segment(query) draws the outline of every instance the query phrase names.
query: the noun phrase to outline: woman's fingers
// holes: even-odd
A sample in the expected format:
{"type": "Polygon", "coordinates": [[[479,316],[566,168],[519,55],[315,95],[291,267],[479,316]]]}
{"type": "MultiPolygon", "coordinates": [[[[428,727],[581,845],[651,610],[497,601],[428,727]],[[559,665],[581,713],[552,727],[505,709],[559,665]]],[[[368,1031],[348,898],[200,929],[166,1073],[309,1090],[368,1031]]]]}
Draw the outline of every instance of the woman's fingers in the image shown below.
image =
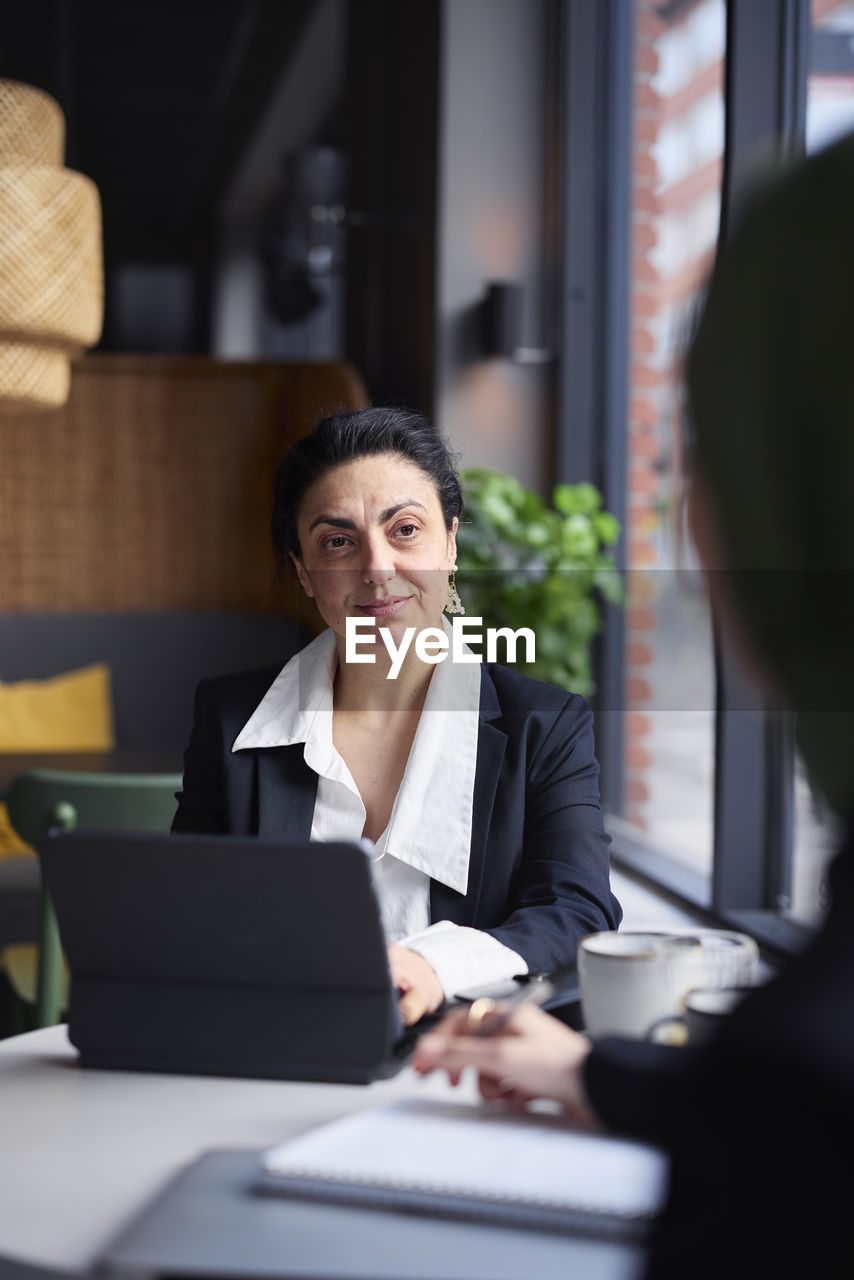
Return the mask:
{"type": "Polygon", "coordinates": [[[468,1065],[482,1071],[486,1071],[497,1079],[507,1074],[507,1041],[504,1036],[480,1037],[460,1033],[448,1035],[439,1030],[421,1037],[418,1043],[413,1063],[416,1070],[424,1074],[438,1067],[450,1071],[460,1071],[468,1065]]]}
{"type": "Polygon", "coordinates": [[[415,987],[405,992],[399,1000],[399,1009],[402,1020],[406,1026],[412,1025],[430,1011],[430,1002],[427,994],[423,989],[415,987]]]}
{"type": "Polygon", "coordinates": [[[505,1101],[517,1090],[513,1082],[506,1078],[498,1079],[481,1074],[478,1081],[479,1091],[484,1098],[491,1101],[505,1101]]]}
{"type": "Polygon", "coordinates": [[[444,1016],[435,1028],[434,1035],[443,1036],[466,1033],[469,1012],[468,1008],[454,1010],[444,1016]]]}
{"type": "Polygon", "coordinates": [[[533,1038],[555,1021],[533,1005],[524,1005],[514,1010],[500,1031],[494,1035],[474,1035],[469,1024],[469,1010],[455,1010],[445,1017],[431,1033],[421,1038],[418,1044],[415,1057],[415,1068],[425,1072],[436,1068],[460,1067],[468,1065],[484,1068],[498,1064],[505,1054],[507,1043],[519,1038],[533,1038]]]}
{"type": "Polygon", "coordinates": [[[465,1011],[445,1018],[436,1030],[420,1038],[413,1061],[414,1069],[424,1075],[437,1068],[445,1071],[456,1081],[467,1066],[478,1072],[481,1095],[491,1100],[501,1100],[517,1108],[539,1096],[561,1102],[574,1119],[593,1124],[596,1118],[585,1095],[582,1066],[591,1045],[585,1038],[533,1006],[520,1006],[495,1035],[470,1035],[465,1011]]]}
{"type": "Polygon", "coordinates": [[[432,1013],[440,1007],[444,999],[444,992],[435,972],[426,960],[418,953],[396,944],[389,944],[388,949],[389,965],[393,983],[401,995],[399,1005],[400,1013],[405,1025],[412,1025],[427,1013],[432,1013]]]}

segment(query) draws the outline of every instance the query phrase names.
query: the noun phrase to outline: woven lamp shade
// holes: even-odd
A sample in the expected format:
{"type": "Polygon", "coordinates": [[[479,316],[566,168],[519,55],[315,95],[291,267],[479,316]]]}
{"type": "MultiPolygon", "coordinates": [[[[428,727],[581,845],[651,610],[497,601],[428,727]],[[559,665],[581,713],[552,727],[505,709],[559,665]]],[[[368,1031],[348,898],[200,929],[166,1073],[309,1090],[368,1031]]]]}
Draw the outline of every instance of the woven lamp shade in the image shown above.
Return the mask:
{"type": "Polygon", "coordinates": [[[89,179],[63,167],[65,126],[61,108],[48,94],[18,82],[0,79],[0,413],[57,408],[66,402],[70,383],[70,357],[98,341],[103,321],[103,274],[100,201],[97,189],[89,179]]]}

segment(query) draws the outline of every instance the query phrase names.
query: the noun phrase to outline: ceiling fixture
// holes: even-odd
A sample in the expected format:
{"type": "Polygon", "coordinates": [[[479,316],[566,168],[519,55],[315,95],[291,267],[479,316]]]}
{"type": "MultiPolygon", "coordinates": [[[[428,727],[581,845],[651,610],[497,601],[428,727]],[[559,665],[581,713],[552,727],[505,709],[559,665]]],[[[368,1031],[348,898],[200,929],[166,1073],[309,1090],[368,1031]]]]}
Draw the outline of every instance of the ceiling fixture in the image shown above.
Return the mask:
{"type": "Polygon", "coordinates": [[[14,80],[0,80],[0,413],[22,413],[57,408],[65,403],[70,387],[70,358],[99,341],[103,320],[103,262],[100,197],[92,180],[64,167],[65,121],[60,105],[45,92],[14,80]]]}

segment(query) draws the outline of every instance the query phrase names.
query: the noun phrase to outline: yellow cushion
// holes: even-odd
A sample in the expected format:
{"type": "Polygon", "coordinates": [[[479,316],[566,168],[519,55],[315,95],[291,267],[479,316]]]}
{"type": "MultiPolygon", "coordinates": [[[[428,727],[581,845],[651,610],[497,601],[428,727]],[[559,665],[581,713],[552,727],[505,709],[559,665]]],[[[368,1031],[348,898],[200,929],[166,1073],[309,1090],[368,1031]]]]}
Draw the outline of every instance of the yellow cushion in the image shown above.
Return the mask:
{"type": "Polygon", "coordinates": [[[109,667],[102,662],[45,680],[26,680],[13,683],[0,683],[0,752],[18,753],[111,750],[114,745],[114,736],[109,667]]]}
{"type": "Polygon", "coordinates": [[[0,860],[4,857],[17,857],[26,854],[35,855],[35,851],[18,836],[9,819],[6,805],[0,802],[0,860]]]}

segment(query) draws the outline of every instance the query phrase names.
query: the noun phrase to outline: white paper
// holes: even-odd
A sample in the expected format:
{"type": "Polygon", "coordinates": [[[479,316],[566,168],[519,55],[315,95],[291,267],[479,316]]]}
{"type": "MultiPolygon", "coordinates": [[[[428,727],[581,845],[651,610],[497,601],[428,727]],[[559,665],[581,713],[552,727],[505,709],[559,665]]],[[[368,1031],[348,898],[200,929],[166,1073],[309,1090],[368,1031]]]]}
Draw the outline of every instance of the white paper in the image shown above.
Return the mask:
{"type": "Polygon", "coordinates": [[[478,1105],[409,1099],[357,1113],[268,1151],[263,1162],[268,1173],[323,1181],[417,1190],[444,1196],[470,1196],[508,1202],[644,1217],[661,1210],[666,1192],[668,1161],[661,1151],[637,1142],[572,1130],[560,1117],[545,1115],[515,1115],[478,1105]]]}

